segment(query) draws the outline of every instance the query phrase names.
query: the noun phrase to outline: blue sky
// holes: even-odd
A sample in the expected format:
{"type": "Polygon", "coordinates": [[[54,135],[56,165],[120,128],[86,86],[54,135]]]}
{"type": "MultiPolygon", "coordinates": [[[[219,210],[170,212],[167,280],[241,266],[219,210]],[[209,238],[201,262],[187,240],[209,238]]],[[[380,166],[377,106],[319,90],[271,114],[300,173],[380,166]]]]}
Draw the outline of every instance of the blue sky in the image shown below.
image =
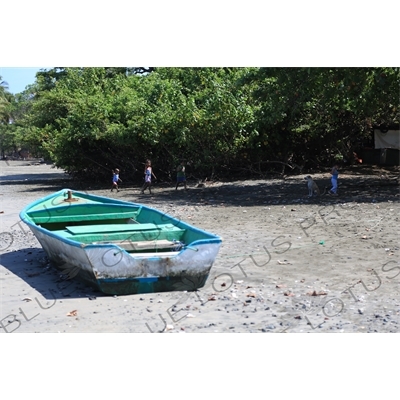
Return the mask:
{"type": "Polygon", "coordinates": [[[34,83],[36,78],[35,77],[36,73],[41,69],[49,69],[49,67],[0,67],[0,76],[2,81],[6,81],[9,86],[8,91],[14,94],[19,93],[25,90],[26,86],[34,83]]]}

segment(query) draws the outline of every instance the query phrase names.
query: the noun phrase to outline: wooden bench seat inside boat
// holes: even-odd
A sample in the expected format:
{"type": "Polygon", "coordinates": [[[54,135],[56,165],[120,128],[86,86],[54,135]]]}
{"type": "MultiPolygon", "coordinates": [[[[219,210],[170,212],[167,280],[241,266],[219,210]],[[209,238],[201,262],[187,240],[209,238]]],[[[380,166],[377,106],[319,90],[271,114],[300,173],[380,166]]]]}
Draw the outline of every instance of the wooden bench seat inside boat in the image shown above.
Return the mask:
{"type": "Polygon", "coordinates": [[[169,240],[165,240],[161,239],[161,240],[136,241],[127,240],[103,241],[95,242],[92,244],[111,244],[116,245],[125,250],[129,252],[130,251],[156,250],[161,249],[173,249],[177,247],[177,242],[169,240]]]}
{"type": "MultiPolygon", "coordinates": [[[[135,231],[161,230],[166,228],[166,225],[162,225],[162,226],[151,223],[145,223],[141,224],[107,224],[91,225],[69,226],[65,227],[70,233],[79,235],[79,234],[102,233],[126,232],[135,231]]],[[[170,229],[176,228],[171,224],[169,224],[170,229]]]]}
{"type": "Polygon", "coordinates": [[[174,240],[180,241],[186,230],[177,227],[172,224],[166,224],[158,225],[150,223],[144,223],[142,224],[113,224],[91,225],[67,226],[64,230],[52,231],[56,235],[83,243],[92,243],[116,241],[143,242],[165,240],[173,241],[174,240]]]}
{"type": "Polygon", "coordinates": [[[63,223],[86,221],[99,221],[129,219],[135,219],[140,211],[132,211],[128,212],[113,212],[98,214],[67,215],[36,215],[32,214],[31,216],[35,224],[63,223]]]}

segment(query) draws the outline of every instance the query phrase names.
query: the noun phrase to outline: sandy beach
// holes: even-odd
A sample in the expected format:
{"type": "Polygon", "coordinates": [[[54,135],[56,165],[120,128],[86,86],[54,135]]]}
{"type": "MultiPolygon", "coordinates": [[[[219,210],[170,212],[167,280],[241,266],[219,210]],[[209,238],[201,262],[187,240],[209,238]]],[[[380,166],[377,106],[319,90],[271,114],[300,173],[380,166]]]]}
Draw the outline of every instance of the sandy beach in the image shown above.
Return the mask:
{"type": "MultiPolygon", "coordinates": [[[[280,179],[253,180],[208,183],[203,188],[190,181],[187,193],[181,188],[175,191],[174,183],[154,185],[152,196],[140,193],[140,188],[121,186],[120,192],[110,193],[108,182],[101,188],[84,188],[90,193],[146,204],[222,237],[223,243],[205,287],[196,292],[174,292],[121,296],[107,296],[78,281],[65,279],[48,261],[37,240],[19,218],[20,210],[33,201],[63,188],[80,189],[64,172],[45,164],[36,165],[23,161],[0,161],[1,184],[0,189],[0,249],[1,253],[0,280],[0,333],[59,332],[213,333],[217,332],[284,333],[400,332],[400,315],[399,168],[356,166],[339,171],[339,196],[325,195],[309,199],[304,174],[280,179]]],[[[330,184],[329,171],[311,175],[322,189],[330,184]]]]}

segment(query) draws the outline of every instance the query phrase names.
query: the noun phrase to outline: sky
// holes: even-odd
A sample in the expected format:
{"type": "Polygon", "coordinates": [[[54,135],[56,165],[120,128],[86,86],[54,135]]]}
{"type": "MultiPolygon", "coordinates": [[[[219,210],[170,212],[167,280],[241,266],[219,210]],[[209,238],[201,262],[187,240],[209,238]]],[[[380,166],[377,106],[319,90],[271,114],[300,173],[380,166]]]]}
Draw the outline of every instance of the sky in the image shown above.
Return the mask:
{"type": "Polygon", "coordinates": [[[48,69],[48,67],[0,67],[0,73],[1,81],[6,81],[8,84],[8,91],[13,94],[19,93],[25,90],[26,86],[34,83],[36,79],[35,77],[36,73],[42,69],[48,69]]]}

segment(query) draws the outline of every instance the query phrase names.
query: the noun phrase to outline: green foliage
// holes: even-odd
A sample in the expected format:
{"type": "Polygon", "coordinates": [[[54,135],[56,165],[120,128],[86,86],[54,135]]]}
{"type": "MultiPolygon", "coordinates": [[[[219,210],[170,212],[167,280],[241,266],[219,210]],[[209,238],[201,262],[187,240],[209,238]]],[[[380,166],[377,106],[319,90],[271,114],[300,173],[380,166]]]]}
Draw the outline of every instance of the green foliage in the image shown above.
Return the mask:
{"type": "Polygon", "coordinates": [[[113,168],[118,167],[126,181],[142,179],[144,159],[151,158],[158,177],[174,179],[176,166],[183,157],[188,163],[188,172],[198,177],[232,174],[241,171],[264,173],[274,167],[274,162],[310,167],[330,163],[335,157],[344,156],[359,142],[370,139],[372,125],[399,123],[399,69],[395,68],[138,68],[56,68],[38,73],[36,82],[15,100],[13,108],[14,117],[13,135],[31,146],[69,172],[92,179],[106,179],[113,168]]]}
{"type": "Polygon", "coordinates": [[[399,123],[398,95],[399,81],[399,70],[392,68],[338,68],[334,69],[322,68],[261,68],[247,78],[260,83],[254,94],[258,107],[257,119],[261,136],[267,145],[266,151],[273,155],[273,148],[278,149],[282,162],[289,159],[301,165],[320,164],[329,162],[340,152],[346,157],[356,143],[370,140],[372,125],[399,123]]]}

